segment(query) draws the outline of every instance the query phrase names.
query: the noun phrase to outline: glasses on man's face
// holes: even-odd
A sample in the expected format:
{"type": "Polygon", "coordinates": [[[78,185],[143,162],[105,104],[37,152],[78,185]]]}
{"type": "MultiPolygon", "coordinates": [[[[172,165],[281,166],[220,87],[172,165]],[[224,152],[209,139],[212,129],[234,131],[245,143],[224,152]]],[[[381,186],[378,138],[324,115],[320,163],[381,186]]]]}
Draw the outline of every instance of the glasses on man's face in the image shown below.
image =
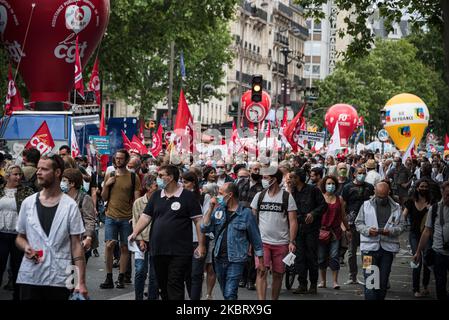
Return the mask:
{"type": "Polygon", "coordinates": [[[165,177],[167,175],[165,174],[158,174],[158,177],[161,178],[165,177]]]}

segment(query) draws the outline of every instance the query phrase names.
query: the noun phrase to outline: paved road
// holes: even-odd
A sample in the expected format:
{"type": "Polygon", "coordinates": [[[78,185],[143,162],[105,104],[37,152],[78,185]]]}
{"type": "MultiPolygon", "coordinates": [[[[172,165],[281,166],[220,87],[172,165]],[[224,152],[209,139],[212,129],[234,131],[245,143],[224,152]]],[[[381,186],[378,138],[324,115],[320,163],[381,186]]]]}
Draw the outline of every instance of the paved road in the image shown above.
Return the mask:
{"type": "MultiPolygon", "coordinates": [[[[87,268],[87,283],[91,298],[95,300],[134,300],[134,287],[132,284],[128,285],[123,289],[110,289],[104,290],[99,288],[100,283],[104,281],[105,276],[104,267],[104,250],[102,245],[99,249],[100,257],[92,257],[89,261],[87,268]]],[[[348,269],[346,264],[340,271],[339,279],[341,286],[341,290],[335,290],[331,288],[319,289],[317,295],[296,295],[289,291],[283,288],[280,295],[281,300],[352,300],[363,300],[363,295],[362,286],[358,285],[343,285],[348,276],[348,269]]],[[[412,296],[411,279],[411,270],[409,263],[411,255],[407,251],[402,249],[395,259],[390,279],[391,287],[387,295],[387,299],[399,300],[410,299],[417,299],[412,296]]],[[[252,300],[256,299],[256,292],[244,288],[239,290],[239,299],[252,300]]],[[[10,292],[0,288],[0,300],[10,299],[10,292]]],[[[212,296],[216,299],[223,299],[217,283],[212,296]]],[[[432,292],[430,298],[434,298],[434,284],[432,275],[432,281],[430,288],[432,292]]],[[[404,234],[402,244],[402,248],[407,248],[406,237],[404,234]]],[[[118,269],[114,269],[114,281],[117,277],[118,273],[118,269]]],[[[268,300],[270,297],[270,284],[267,293],[268,300]]],[[[331,273],[328,271],[327,279],[331,279],[331,273]]],[[[100,229],[100,237],[103,233],[103,229],[100,229]]],[[[297,284],[296,282],[293,287],[296,288],[297,284]]],[[[4,278],[3,284],[6,282],[4,278]]]]}

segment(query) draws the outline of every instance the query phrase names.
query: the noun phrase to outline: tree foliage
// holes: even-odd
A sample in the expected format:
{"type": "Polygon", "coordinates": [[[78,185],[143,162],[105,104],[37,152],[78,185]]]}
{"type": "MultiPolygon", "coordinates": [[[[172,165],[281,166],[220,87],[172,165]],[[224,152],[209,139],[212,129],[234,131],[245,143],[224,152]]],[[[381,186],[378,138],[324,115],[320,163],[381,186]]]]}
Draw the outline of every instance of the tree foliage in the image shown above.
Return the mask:
{"type": "MultiPolygon", "coordinates": [[[[161,101],[167,103],[169,72],[170,43],[174,41],[175,45],[174,96],[173,100],[175,107],[181,84],[179,62],[180,52],[184,53],[187,76],[185,83],[187,99],[193,104],[199,101],[201,85],[208,84],[214,88],[220,88],[224,74],[222,65],[231,61],[232,56],[229,46],[232,40],[226,25],[233,16],[236,0],[159,0],[155,1],[135,0],[116,0],[111,2],[112,7],[109,27],[100,52],[105,83],[106,93],[114,98],[123,98],[129,103],[137,105],[142,115],[149,115],[155,104],[161,101]]],[[[220,97],[216,90],[203,91],[203,101],[213,96],[220,97]]]]}
{"type": "MultiPolygon", "coordinates": [[[[328,107],[337,103],[346,103],[356,106],[359,116],[365,117],[365,127],[369,134],[375,134],[380,127],[380,110],[390,98],[399,93],[411,93],[420,97],[427,105],[432,119],[434,119],[436,132],[442,135],[449,127],[447,120],[447,111],[445,107],[449,101],[449,91],[439,72],[424,64],[418,57],[418,50],[408,41],[404,39],[398,41],[376,40],[374,49],[366,56],[355,58],[348,62],[343,62],[338,65],[333,73],[324,80],[318,83],[319,97],[316,103],[316,107],[328,107]]],[[[325,111],[315,113],[313,122],[322,125],[325,111]]]]}

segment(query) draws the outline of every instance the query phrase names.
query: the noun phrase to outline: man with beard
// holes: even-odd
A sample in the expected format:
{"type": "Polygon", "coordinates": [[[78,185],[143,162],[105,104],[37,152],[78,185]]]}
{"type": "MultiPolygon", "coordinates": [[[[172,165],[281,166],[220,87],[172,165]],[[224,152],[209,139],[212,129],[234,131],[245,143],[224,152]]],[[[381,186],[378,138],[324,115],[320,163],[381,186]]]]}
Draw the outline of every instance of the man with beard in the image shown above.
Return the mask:
{"type": "Polygon", "coordinates": [[[67,195],[62,193],[60,185],[64,168],[64,163],[61,157],[57,155],[49,155],[41,158],[38,164],[37,179],[42,191],[26,198],[23,202],[20,211],[17,226],[18,235],[16,241],[17,247],[25,252],[16,283],[21,284],[20,293],[20,300],[65,300],[69,299],[70,291],[66,286],[67,276],[66,270],[72,266],[72,260],[75,265],[78,278],[78,284],[74,290],[87,297],[88,292],[85,282],[85,263],[84,250],[81,243],[82,236],[85,231],[82,218],[77,205],[75,201],[67,195]]]}
{"type": "MultiPolygon", "coordinates": [[[[132,227],[129,222],[132,218],[132,207],[134,200],[140,198],[140,190],[141,186],[139,176],[131,172],[127,169],[127,165],[130,159],[129,153],[123,149],[119,149],[114,156],[116,169],[106,175],[103,190],[101,195],[104,201],[107,201],[105,225],[105,240],[106,279],[99,287],[103,289],[109,289],[114,288],[112,276],[113,254],[115,246],[119,239],[120,234],[120,271],[116,285],[117,288],[124,288],[125,280],[125,274],[127,267],[129,253],[127,240],[132,231],[132,227]]],[[[126,279],[128,283],[131,279],[126,279]]]]}

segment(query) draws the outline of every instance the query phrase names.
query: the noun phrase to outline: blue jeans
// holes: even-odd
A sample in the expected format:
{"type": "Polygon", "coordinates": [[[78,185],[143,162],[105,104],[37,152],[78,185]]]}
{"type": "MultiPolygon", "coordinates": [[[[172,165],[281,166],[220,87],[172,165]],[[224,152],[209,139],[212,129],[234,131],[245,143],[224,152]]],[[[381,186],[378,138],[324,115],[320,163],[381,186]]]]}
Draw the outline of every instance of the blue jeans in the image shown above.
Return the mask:
{"type": "Polygon", "coordinates": [[[324,270],[329,266],[332,271],[338,271],[340,268],[339,258],[340,240],[334,240],[326,244],[319,244],[318,253],[318,259],[319,269],[324,270]]]}
{"type": "Polygon", "coordinates": [[[214,260],[214,270],[216,274],[223,296],[225,300],[237,300],[238,289],[239,281],[243,273],[243,270],[246,262],[237,262],[237,263],[226,261],[218,260],[214,260]]]}
{"type": "Polygon", "coordinates": [[[372,256],[372,261],[371,265],[377,266],[379,270],[379,288],[369,289],[368,290],[368,286],[372,283],[371,278],[367,280],[367,279],[374,271],[367,272],[365,268],[363,271],[365,282],[365,300],[384,300],[387,292],[387,288],[392,265],[394,256],[395,255],[391,252],[386,251],[381,248],[376,251],[362,251],[362,262],[365,256],[372,256]]]}
{"type": "MultiPolygon", "coordinates": [[[[413,292],[419,292],[420,290],[420,280],[421,270],[424,264],[422,258],[421,260],[418,268],[414,268],[412,272],[413,292]]],[[[410,232],[409,236],[409,240],[413,255],[415,254],[420,240],[421,235],[413,232],[410,232]]],[[[426,288],[428,287],[430,280],[430,276],[431,272],[429,268],[426,266],[424,266],[423,271],[423,287],[426,288]]],[[[427,250],[429,246],[428,246],[424,249],[424,253],[427,250]]]]}
{"type": "Polygon", "coordinates": [[[144,259],[135,259],[135,284],[134,282],[135,290],[135,300],[143,300],[145,282],[148,271],[148,252],[147,250],[144,254],[144,259]]]}
{"type": "Polygon", "coordinates": [[[129,222],[129,219],[114,219],[106,216],[105,225],[105,241],[115,240],[120,242],[121,245],[127,245],[129,236],[132,232],[132,226],[129,222]]]}

